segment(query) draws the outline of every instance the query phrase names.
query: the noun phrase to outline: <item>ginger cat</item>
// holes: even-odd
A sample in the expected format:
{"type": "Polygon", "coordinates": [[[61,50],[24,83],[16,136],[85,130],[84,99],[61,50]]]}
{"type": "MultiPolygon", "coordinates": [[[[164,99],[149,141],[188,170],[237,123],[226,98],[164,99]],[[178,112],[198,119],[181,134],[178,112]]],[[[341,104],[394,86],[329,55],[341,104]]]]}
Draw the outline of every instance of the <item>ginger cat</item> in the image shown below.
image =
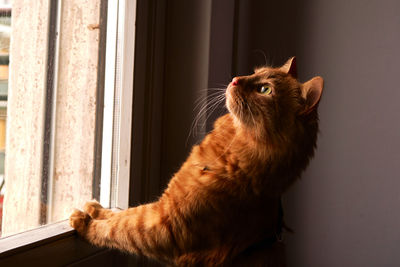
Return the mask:
{"type": "Polygon", "coordinates": [[[97,202],[88,202],[84,208],[84,212],[77,210],[70,216],[70,224],[82,236],[96,246],[113,248],[150,257],[171,266],[285,266],[283,243],[279,239],[283,226],[280,198],[287,188],[299,177],[313,156],[317,138],[318,128],[317,107],[321,97],[323,88],[323,78],[316,77],[302,84],[297,81],[296,59],[292,57],[280,68],[262,67],[249,76],[235,77],[226,89],[226,103],[229,113],[219,118],[216,122],[214,128],[199,145],[194,146],[188,158],[171,180],[167,188],[158,201],[115,213],[110,210],[102,208],[97,202]]]}

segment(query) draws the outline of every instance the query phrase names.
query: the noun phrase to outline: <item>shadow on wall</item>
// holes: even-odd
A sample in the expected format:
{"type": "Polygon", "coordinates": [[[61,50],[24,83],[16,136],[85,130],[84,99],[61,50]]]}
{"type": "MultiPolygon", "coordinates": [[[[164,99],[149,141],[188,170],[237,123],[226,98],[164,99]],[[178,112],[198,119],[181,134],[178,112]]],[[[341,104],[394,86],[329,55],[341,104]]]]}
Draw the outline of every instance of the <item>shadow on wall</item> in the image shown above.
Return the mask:
{"type": "Polygon", "coordinates": [[[277,66],[283,64],[290,56],[298,56],[298,44],[302,43],[301,36],[302,23],[301,14],[303,4],[298,1],[239,1],[237,28],[237,47],[236,62],[233,63],[236,65],[236,73],[239,75],[245,75],[251,73],[254,67],[262,65],[268,65],[277,66]]]}

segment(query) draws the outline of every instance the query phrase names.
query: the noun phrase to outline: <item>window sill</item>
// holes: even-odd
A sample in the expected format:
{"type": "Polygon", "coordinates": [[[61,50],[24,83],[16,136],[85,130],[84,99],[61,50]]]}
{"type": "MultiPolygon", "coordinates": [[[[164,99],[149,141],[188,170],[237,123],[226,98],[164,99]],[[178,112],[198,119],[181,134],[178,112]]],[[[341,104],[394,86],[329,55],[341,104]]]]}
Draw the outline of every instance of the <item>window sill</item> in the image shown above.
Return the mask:
{"type": "Polygon", "coordinates": [[[30,266],[63,266],[76,263],[84,259],[97,254],[107,252],[107,250],[94,247],[76,235],[75,230],[70,227],[67,220],[61,222],[44,226],[39,228],[0,239],[0,266],[23,266],[27,264],[30,266]]]}

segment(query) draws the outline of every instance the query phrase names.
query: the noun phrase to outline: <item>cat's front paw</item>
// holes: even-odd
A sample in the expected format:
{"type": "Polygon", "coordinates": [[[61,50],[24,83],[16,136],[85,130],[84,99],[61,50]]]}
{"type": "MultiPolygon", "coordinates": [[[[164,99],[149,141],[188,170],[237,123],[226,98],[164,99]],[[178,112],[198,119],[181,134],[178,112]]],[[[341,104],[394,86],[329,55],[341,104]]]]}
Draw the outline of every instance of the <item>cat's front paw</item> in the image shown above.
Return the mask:
{"type": "Polygon", "coordinates": [[[103,208],[97,201],[93,200],[93,201],[86,202],[83,209],[90,217],[94,219],[98,219],[99,216],[101,211],[103,208]]]}
{"type": "Polygon", "coordinates": [[[99,220],[107,219],[112,216],[112,211],[108,209],[104,209],[97,201],[93,200],[94,201],[86,202],[86,204],[84,206],[84,210],[91,218],[99,220]]]}
{"type": "Polygon", "coordinates": [[[73,227],[80,235],[84,235],[86,233],[88,225],[91,219],[91,217],[86,213],[76,209],[71,215],[69,219],[71,227],[73,227]]]}

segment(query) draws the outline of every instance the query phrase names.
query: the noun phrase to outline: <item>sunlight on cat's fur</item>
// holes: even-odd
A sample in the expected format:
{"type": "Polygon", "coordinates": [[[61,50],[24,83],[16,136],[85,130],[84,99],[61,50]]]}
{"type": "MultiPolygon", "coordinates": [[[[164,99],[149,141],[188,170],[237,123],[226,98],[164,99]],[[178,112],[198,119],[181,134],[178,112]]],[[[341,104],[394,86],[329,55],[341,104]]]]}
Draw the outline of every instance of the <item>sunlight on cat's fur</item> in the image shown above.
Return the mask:
{"type": "MultiPolygon", "coordinates": [[[[323,87],[323,78],[316,77],[304,83],[297,82],[296,58],[291,58],[280,68],[262,67],[249,76],[235,77],[225,90],[226,103],[229,113],[219,118],[215,123],[214,128],[199,145],[194,146],[189,156],[180,169],[172,178],[167,188],[158,201],[136,207],[117,213],[104,209],[96,202],[88,202],[82,211],[76,210],[70,217],[71,226],[82,236],[94,245],[118,249],[132,253],[147,256],[172,266],[284,266],[284,244],[278,239],[284,227],[280,197],[295,180],[299,178],[313,156],[316,145],[318,129],[318,118],[317,109],[323,87]]],[[[214,102],[223,100],[220,94],[214,102]]]]}

